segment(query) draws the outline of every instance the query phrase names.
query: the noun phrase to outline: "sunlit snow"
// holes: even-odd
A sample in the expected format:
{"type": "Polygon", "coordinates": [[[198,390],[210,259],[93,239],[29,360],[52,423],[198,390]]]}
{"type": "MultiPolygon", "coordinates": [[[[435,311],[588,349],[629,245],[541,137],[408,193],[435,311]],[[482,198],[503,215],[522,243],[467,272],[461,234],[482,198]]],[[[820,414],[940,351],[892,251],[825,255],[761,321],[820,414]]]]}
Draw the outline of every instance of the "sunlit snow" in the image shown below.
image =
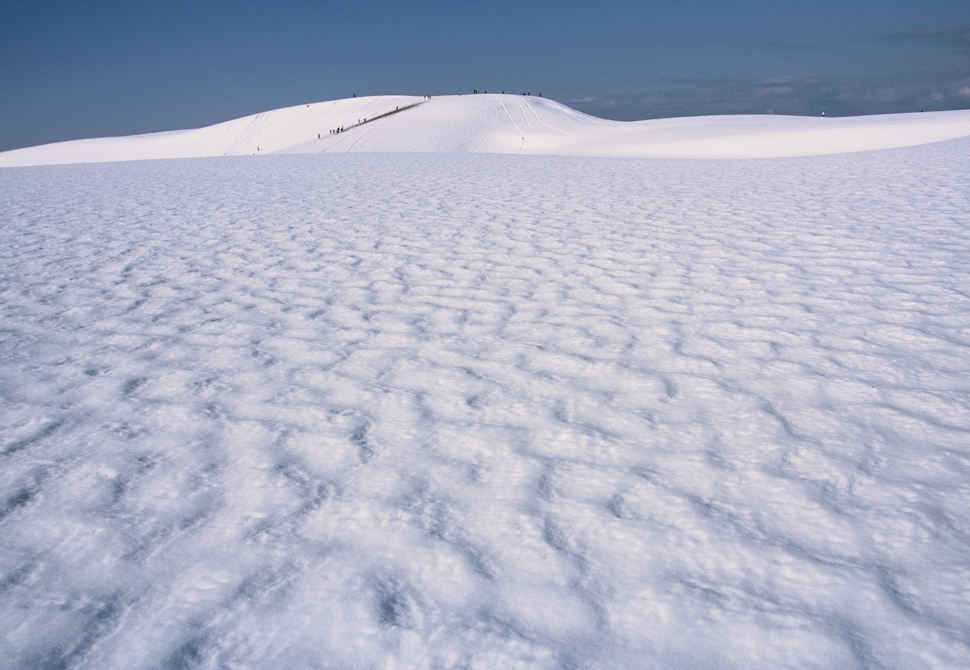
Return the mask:
{"type": "MultiPolygon", "coordinates": [[[[819,156],[726,160],[504,155],[445,152],[243,156],[0,169],[0,668],[970,668],[970,137],[920,145],[961,113],[918,119],[860,119],[873,144],[920,146],[819,156]]],[[[752,145],[772,146],[773,119],[742,122],[752,145]]],[[[698,120],[684,147],[736,119],[698,120]]]]}

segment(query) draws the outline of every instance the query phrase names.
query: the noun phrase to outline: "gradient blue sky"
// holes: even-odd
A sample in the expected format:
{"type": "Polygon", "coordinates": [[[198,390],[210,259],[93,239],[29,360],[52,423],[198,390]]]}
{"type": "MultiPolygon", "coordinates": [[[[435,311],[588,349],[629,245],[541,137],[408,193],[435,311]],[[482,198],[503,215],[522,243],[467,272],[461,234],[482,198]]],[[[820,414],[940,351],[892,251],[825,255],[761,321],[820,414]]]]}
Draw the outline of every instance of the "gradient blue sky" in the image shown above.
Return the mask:
{"type": "Polygon", "coordinates": [[[813,2],[679,0],[675,2],[497,1],[471,4],[444,0],[384,2],[362,0],[341,2],[214,0],[152,2],[8,0],[0,4],[0,150],[68,139],[197,127],[273,108],[358,95],[448,93],[471,89],[541,94],[600,117],[630,119],[721,113],[856,114],[970,108],[970,0],[817,0],[813,2]]]}

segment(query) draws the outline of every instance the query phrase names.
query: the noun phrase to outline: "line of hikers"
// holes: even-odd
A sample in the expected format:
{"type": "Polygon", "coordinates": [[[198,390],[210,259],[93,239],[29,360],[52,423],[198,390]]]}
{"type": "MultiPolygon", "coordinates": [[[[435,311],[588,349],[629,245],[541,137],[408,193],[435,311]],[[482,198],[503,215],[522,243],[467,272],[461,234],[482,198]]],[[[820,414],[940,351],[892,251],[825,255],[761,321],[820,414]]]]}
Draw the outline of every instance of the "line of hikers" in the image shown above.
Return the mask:
{"type": "MultiPolygon", "coordinates": [[[[477,94],[481,93],[483,94],[487,94],[487,91],[484,90],[480,92],[476,89],[473,89],[473,94],[477,94]]],[[[526,93],[522,93],[521,95],[526,96],[531,96],[531,92],[526,93]]],[[[458,93],[459,97],[461,95],[461,91],[459,89],[458,93]]],[[[504,95],[504,89],[499,92],[504,95]]],[[[537,96],[541,98],[542,96],[541,92],[537,96]]],[[[430,98],[430,95],[425,97],[430,98]]]]}
{"type": "MultiPolygon", "coordinates": [[[[342,126],[330,130],[329,134],[333,135],[343,132],[348,128],[342,126]]],[[[364,118],[365,119],[358,119],[357,125],[364,123],[366,123],[368,119],[364,118]]],[[[433,96],[430,94],[426,94],[423,96],[425,100],[430,100],[433,96]]],[[[479,94],[479,90],[474,89],[472,94],[479,94]]],[[[527,93],[522,93],[523,96],[531,96],[531,92],[527,93]]],[[[322,134],[318,133],[318,139],[321,139],[321,135],[322,134]]],[[[459,97],[461,95],[461,91],[459,89],[458,93],[459,97]]],[[[487,94],[487,91],[483,91],[480,93],[487,94]]],[[[395,112],[400,110],[396,107],[395,107],[395,112]]],[[[500,93],[504,95],[504,89],[500,93]]],[[[541,91],[538,97],[542,97],[541,91]]],[[[384,117],[386,115],[379,115],[384,117]]],[[[356,97],[356,94],[353,95],[356,97]]]]}
{"type": "MultiPolygon", "coordinates": [[[[338,134],[345,131],[346,127],[341,126],[341,127],[329,130],[329,135],[338,134]]],[[[400,111],[400,107],[396,105],[394,112],[388,112],[377,117],[372,117],[370,120],[387,116],[395,112],[400,111]]],[[[367,122],[370,119],[364,118],[362,119],[358,119],[357,126],[367,122]]],[[[425,100],[429,100],[433,97],[430,93],[423,96],[425,100]]],[[[318,139],[321,139],[321,134],[318,132],[318,139]]]]}

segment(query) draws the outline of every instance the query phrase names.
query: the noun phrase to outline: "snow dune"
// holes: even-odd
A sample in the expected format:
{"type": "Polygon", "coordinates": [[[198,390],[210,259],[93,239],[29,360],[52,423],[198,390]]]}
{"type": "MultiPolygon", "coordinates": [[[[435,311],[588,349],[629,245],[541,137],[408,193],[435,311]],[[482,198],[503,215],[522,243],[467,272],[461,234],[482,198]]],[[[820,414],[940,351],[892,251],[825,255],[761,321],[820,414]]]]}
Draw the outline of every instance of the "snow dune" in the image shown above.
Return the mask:
{"type": "Polygon", "coordinates": [[[841,118],[762,116],[697,117],[633,122],[608,121],[587,116],[551,100],[528,96],[484,94],[425,98],[412,96],[377,96],[324,102],[270,111],[203,128],[126,137],[78,140],[0,153],[0,167],[151,159],[283,153],[411,152],[504,153],[538,155],[662,158],[759,158],[830,154],[910,146],[970,136],[970,110],[841,118]],[[347,130],[334,136],[329,131],[343,127],[347,130]],[[388,113],[411,106],[397,114],[388,113]]]}

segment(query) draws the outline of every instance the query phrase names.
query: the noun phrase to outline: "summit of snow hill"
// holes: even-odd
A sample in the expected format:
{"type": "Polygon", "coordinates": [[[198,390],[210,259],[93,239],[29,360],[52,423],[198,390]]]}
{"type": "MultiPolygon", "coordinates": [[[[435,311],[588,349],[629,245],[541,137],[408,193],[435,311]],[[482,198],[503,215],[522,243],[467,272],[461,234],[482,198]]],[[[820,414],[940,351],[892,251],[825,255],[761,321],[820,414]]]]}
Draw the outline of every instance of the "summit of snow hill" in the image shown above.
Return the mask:
{"type": "Polygon", "coordinates": [[[755,115],[688,117],[628,122],[598,119],[546,98],[506,94],[477,94],[434,97],[412,96],[371,96],[300,105],[256,114],[201,128],[119,137],[84,139],[0,152],[0,167],[198,157],[303,153],[396,152],[483,153],[636,158],[764,158],[844,153],[918,145],[970,136],[970,110],[834,118],[755,115]]]}

